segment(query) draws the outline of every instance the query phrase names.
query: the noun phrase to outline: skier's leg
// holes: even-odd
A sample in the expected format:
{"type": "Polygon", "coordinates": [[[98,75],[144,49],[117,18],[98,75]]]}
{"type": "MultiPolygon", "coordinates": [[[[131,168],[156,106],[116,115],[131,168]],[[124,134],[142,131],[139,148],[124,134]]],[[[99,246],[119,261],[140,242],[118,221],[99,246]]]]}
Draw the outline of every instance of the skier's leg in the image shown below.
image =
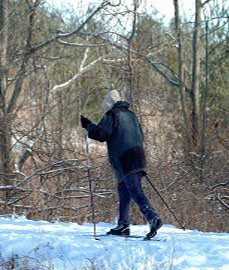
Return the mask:
{"type": "Polygon", "coordinates": [[[138,205],[141,211],[149,223],[150,227],[150,232],[146,235],[146,239],[149,239],[153,237],[157,234],[157,230],[162,226],[162,221],[156,211],[151,205],[144,192],[142,188],[141,179],[141,173],[138,173],[128,176],[124,179],[126,186],[127,187],[132,198],[138,205]]]}
{"type": "Polygon", "coordinates": [[[118,183],[118,187],[119,205],[119,213],[118,226],[110,230],[107,234],[120,235],[128,235],[130,234],[129,223],[129,214],[131,198],[128,190],[124,182],[118,183]]]}
{"type": "Polygon", "coordinates": [[[141,182],[141,173],[135,173],[125,178],[124,181],[132,198],[139,207],[141,211],[147,220],[149,222],[154,219],[154,218],[159,215],[156,212],[156,211],[151,205],[143,190],[141,182]]]}
{"type": "Polygon", "coordinates": [[[118,183],[118,188],[119,206],[119,214],[118,225],[123,224],[128,224],[129,226],[129,213],[130,209],[131,197],[126,185],[124,181],[120,182],[122,183],[118,183]]]}

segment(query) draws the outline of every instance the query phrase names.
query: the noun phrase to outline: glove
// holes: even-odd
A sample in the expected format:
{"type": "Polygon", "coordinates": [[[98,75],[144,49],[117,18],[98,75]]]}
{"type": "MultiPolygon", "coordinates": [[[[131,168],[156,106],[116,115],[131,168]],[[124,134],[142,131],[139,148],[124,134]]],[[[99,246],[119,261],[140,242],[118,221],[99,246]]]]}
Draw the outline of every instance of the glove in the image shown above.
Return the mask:
{"type": "Polygon", "coordinates": [[[81,124],[83,128],[87,129],[88,125],[93,122],[91,122],[91,121],[82,115],[81,114],[80,121],[81,119],[81,124]]]}

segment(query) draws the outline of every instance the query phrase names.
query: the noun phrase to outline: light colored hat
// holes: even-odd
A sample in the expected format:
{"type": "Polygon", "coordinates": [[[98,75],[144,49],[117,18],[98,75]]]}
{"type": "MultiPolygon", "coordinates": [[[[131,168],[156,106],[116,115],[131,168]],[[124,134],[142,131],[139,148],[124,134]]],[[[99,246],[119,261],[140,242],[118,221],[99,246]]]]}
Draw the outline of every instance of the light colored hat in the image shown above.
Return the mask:
{"type": "Polygon", "coordinates": [[[119,92],[116,90],[112,90],[108,92],[105,97],[102,104],[104,111],[106,112],[111,109],[116,102],[121,101],[121,98],[119,92]]]}

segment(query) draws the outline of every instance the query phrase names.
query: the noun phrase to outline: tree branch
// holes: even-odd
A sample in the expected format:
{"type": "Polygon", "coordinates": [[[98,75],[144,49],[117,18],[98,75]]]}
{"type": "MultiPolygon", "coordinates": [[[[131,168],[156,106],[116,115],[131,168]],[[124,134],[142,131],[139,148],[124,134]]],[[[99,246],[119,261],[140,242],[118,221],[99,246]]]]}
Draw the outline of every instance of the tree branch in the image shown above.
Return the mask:
{"type": "Polygon", "coordinates": [[[229,209],[229,205],[223,201],[223,200],[220,196],[220,194],[217,194],[216,198],[222,205],[228,209],[229,209]]]}
{"type": "Polygon", "coordinates": [[[57,42],[64,45],[68,46],[79,47],[101,47],[109,45],[107,44],[109,43],[94,44],[84,44],[74,43],[66,42],[62,40],[58,39],[57,42]]]}
{"type": "Polygon", "coordinates": [[[103,59],[103,56],[100,57],[96,59],[86,66],[84,68],[84,64],[86,60],[87,56],[87,48],[84,55],[84,59],[83,59],[79,70],[72,78],[65,82],[61,84],[57,85],[56,85],[51,89],[50,94],[53,94],[57,89],[64,88],[71,84],[71,83],[77,79],[85,72],[94,66],[95,64],[103,59]]]}
{"type": "Polygon", "coordinates": [[[94,10],[91,14],[78,28],[73,31],[69,33],[59,34],[52,38],[39,44],[32,48],[27,52],[27,54],[31,54],[36,52],[36,51],[41,49],[53,42],[56,41],[61,38],[68,38],[80,32],[83,28],[94,16],[97,13],[102,9],[109,5],[111,5],[109,1],[104,1],[98,8],[94,10]]]}
{"type": "Polygon", "coordinates": [[[222,183],[217,184],[212,187],[211,190],[213,190],[219,187],[224,187],[229,184],[229,180],[228,182],[222,183]]]}
{"type": "MultiPolygon", "coordinates": [[[[84,33],[81,32],[81,36],[82,35],[90,36],[88,35],[94,36],[92,37],[105,41],[103,42],[108,42],[111,46],[115,47],[121,50],[129,51],[147,62],[153,67],[156,72],[160,74],[163,78],[173,86],[179,87],[179,82],[169,78],[169,76],[157,65],[159,64],[155,62],[150,58],[143,54],[132,49],[126,47],[122,45],[119,45],[111,41],[97,35],[94,35],[88,32],[84,33]]],[[[185,86],[184,86],[186,91],[190,92],[191,89],[185,86]]],[[[169,67],[165,65],[164,65],[167,69],[169,67]]],[[[175,72],[173,72],[173,75],[175,75],[175,72]]],[[[175,77],[179,78],[178,77],[177,74],[175,77]]],[[[168,69],[171,71],[171,68],[168,69]]]]}
{"type": "Polygon", "coordinates": [[[207,1],[203,2],[201,6],[203,7],[203,6],[213,0],[205,0],[207,1]]]}

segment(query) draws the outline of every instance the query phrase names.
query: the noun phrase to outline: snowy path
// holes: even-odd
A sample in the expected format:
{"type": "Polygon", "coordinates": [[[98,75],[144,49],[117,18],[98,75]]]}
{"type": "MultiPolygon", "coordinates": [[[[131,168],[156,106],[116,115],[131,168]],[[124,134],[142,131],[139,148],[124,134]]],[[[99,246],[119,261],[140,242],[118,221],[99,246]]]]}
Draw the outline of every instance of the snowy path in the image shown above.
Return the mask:
{"type": "MultiPolygon", "coordinates": [[[[28,256],[28,260],[32,263],[34,257],[42,265],[52,266],[54,270],[70,270],[74,269],[81,270],[85,265],[89,267],[93,265],[94,269],[115,270],[150,270],[154,269],[163,270],[167,269],[174,270],[229,270],[229,233],[205,233],[190,230],[184,231],[169,225],[165,225],[158,231],[158,238],[166,238],[166,242],[144,241],[137,239],[129,238],[127,239],[113,236],[101,237],[99,242],[93,238],[93,224],[88,224],[78,225],[74,223],[50,223],[42,221],[31,221],[22,217],[14,219],[0,218],[0,251],[1,249],[0,261],[7,261],[12,254],[17,254],[20,256],[28,256]]],[[[138,225],[136,226],[131,226],[131,233],[135,235],[145,235],[148,230],[148,225],[138,225]]],[[[97,226],[97,233],[102,234],[110,229],[113,225],[105,223],[99,223],[97,226]]]]}

